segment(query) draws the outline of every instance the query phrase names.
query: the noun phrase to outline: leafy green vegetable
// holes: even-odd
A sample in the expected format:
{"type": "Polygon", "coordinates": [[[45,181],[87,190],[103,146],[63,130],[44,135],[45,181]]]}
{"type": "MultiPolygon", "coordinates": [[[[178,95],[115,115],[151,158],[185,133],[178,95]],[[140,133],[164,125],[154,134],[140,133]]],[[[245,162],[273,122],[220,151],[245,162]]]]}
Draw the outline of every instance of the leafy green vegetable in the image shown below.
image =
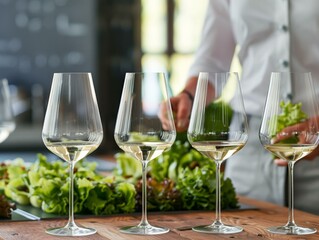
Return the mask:
{"type": "Polygon", "coordinates": [[[5,194],[8,198],[12,199],[17,202],[23,205],[27,205],[30,203],[28,195],[28,193],[24,180],[21,178],[14,178],[6,185],[5,190],[5,194]]]}
{"type": "Polygon", "coordinates": [[[85,204],[86,208],[96,215],[107,214],[115,212],[115,208],[113,203],[114,201],[114,197],[113,188],[111,182],[107,181],[101,181],[96,183],[95,188],[91,191],[86,203],[85,204]]]}
{"type": "MultiPolygon", "coordinates": [[[[307,119],[309,117],[302,111],[301,106],[302,108],[302,103],[298,103],[294,104],[289,101],[286,102],[282,101],[280,103],[280,107],[283,111],[278,115],[277,115],[270,119],[269,128],[271,131],[271,135],[274,136],[280,132],[285,128],[292,125],[299,123],[307,119]]],[[[297,143],[298,141],[298,137],[294,136],[290,137],[290,138],[280,141],[280,143],[297,143]]]]}
{"type": "MultiPolygon", "coordinates": [[[[177,134],[177,139],[170,149],[149,163],[148,176],[148,208],[151,210],[170,210],[193,209],[207,209],[211,210],[215,209],[215,183],[216,173],[215,164],[196,150],[192,148],[187,139],[187,132],[177,134]]],[[[194,136],[202,139],[206,137],[211,141],[213,136],[222,135],[227,139],[227,134],[232,118],[233,110],[227,103],[220,100],[212,103],[206,107],[206,115],[204,127],[211,133],[207,136],[194,136]]],[[[134,184],[137,190],[137,208],[141,208],[141,164],[131,156],[125,153],[120,153],[115,156],[118,163],[117,168],[114,173],[116,177],[121,177],[134,184]]],[[[221,175],[222,208],[234,208],[238,207],[238,203],[235,190],[230,179],[224,179],[221,175]]]]}
{"type": "Polygon", "coordinates": [[[141,176],[142,172],[142,168],[140,162],[132,157],[129,159],[133,159],[133,161],[126,161],[128,157],[127,156],[127,155],[121,152],[116,154],[115,157],[117,160],[117,166],[114,171],[114,174],[119,177],[122,177],[124,181],[124,179],[129,179],[131,178],[135,183],[135,179],[139,178],[141,176]]]}
{"type": "MultiPolygon", "coordinates": [[[[188,142],[175,141],[171,148],[160,156],[149,163],[148,176],[148,206],[149,210],[167,211],[169,210],[204,209],[211,210],[215,209],[215,183],[216,173],[215,164],[209,159],[205,157],[196,150],[192,148],[188,142]]],[[[238,201],[236,197],[236,193],[230,179],[223,179],[223,175],[221,178],[221,184],[222,208],[234,208],[238,207],[238,201]]],[[[137,208],[141,208],[141,184],[140,175],[136,175],[138,178],[134,180],[137,191],[137,208]]],[[[137,161],[128,154],[122,153],[118,155],[117,161],[133,162],[137,161]]],[[[117,166],[127,166],[132,167],[129,172],[139,171],[138,165],[128,164],[120,164],[117,166]]],[[[127,170],[115,171],[115,175],[121,172],[128,172],[127,170]]],[[[124,177],[132,178],[132,174],[124,177]]]]}
{"type": "Polygon", "coordinates": [[[115,194],[116,192],[115,200],[116,200],[115,204],[115,208],[118,209],[122,209],[122,212],[127,212],[125,213],[131,212],[135,209],[136,201],[135,202],[136,191],[133,185],[128,183],[122,182],[118,184],[117,184],[115,188],[115,194]]]}
{"type": "Polygon", "coordinates": [[[17,159],[10,164],[11,165],[2,164],[1,169],[2,175],[3,173],[2,178],[0,186],[2,187],[1,192],[3,192],[8,198],[12,199],[16,202],[23,205],[27,205],[30,203],[28,195],[29,193],[26,183],[25,177],[27,172],[22,159],[17,159]]]}
{"type": "MultiPolygon", "coordinates": [[[[170,149],[149,163],[148,176],[148,204],[149,210],[160,211],[195,209],[215,209],[215,166],[212,161],[202,155],[190,146],[189,142],[177,140],[170,149]]],[[[75,165],[74,178],[74,213],[86,213],[99,215],[119,213],[128,213],[138,211],[141,207],[141,163],[126,153],[116,153],[117,166],[112,175],[104,176],[96,172],[96,164],[82,160],[75,165]]],[[[60,160],[49,162],[44,155],[39,154],[35,162],[27,169],[22,161],[0,167],[2,174],[2,180],[0,177],[0,186],[7,197],[21,204],[30,204],[35,207],[40,208],[45,212],[59,214],[67,214],[68,210],[69,185],[68,176],[68,164],[60,160]]],[[[234,188],[230,180],[221,178],[222,190],[222,208],[235,208],[238,204],[234,188]]]]}
{"type": "Polygon", "coordinates": [[[132,142],[137,141],[158,141],[160,140],[158,136],[156,135],[145,135],[141,133],[137,132],[131,132],[129,138],[130,136],[130,140],[128,141],[134,141],[132,142]]]}
{"type": "Polygon", "coordinates": [[[85,207],[91,212],[97,215],[109,214],[118,213],[129,213],[135,211],[135,198],[136,192],[134,187],[131,183],[121,182],[115,185],[112,178],[105,178],[98,182],[97,181],[94,188],[90,193],[85,203],[85,207]]]}
{"type": "Polygon", "coordinates": [[[192,134],[192,141],[214,140],[217,139],[219,140],[228,138],[228,135],[229,127],[231,123],[233,115],[233,111],[229,104],[221,100],[217,100],[209,104],[205,109],[205,120],[204,122],[205,134],[195,135],[197,134],[192,134]]]}
{"type": "Polygon", "coordinates": [[[206,131],[214,132],[218,133],[223,132],[227,132],[229,128],[232,119],[233,111],[229,104],[221,100],[213,102],[206,107],[205,114],[205,121],[204,126],[206,129],[206,131]]]}
{"type": "MultiPolygon", "coordinates": [[[[151,210],[164,211],[177,210],[181,209],[181,201],[180,192],[176,189],[175,182],[169,179],[165,179],[163,182],[159,182],[149,176],[147,184],[148,190],[148,209],[151,210]]],[[[141,200],[142,190],[142,181],[138,181],[136,186],[137,192],[137,206],[138,210],[141,210],[142,198],[141,200]]]]}
{"type": "MultiPolygon", "coordinates": [[[[26,171],[23,161],[18,164],[7,164],[2,168],[3,176],[8,176],[0,180],[0,186],[3,186],[3,191],[7,197],[21,204],[30,204],[35,207],[40,208],[45,212],[59,214],[67,214],[69,197],[68,165],[64,162],[58,160],[53,162],[48,162],[45,156],[39,154],[35,163],[26,171]]],[[[98,215],[127,212],[135,212],[135,198],[136,192],[134,187],[131,183],[121,182],[113,177],[105,177],[95,171],[96,167],[96,163],[92,163],[82,160],[75,165],[74,182],[74,213],[93,213],[98,215]]]]}

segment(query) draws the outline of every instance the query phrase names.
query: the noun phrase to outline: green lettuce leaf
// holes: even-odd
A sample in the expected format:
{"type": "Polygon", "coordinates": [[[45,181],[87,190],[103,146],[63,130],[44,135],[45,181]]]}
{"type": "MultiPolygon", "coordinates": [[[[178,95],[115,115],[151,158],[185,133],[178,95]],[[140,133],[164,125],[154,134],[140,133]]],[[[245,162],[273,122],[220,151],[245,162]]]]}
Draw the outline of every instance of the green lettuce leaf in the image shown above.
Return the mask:
{"type": "MultiPolygon", "coordinates": [[[[280,114],[275,116],[269,120],[269,124],[270,134],[273,136],[275,136],[285,128],[292,125],[305,121],[308,117],[302,110],[302,103],[298,103],[294,104],[289,101],[286,102],[282,101],[280,103],[280,107],[282,110],[280,114]]],[[[294,136],[287,139],[281,141],[280,143],[297,143],[298,141],[298,137],[294,136]]]]}

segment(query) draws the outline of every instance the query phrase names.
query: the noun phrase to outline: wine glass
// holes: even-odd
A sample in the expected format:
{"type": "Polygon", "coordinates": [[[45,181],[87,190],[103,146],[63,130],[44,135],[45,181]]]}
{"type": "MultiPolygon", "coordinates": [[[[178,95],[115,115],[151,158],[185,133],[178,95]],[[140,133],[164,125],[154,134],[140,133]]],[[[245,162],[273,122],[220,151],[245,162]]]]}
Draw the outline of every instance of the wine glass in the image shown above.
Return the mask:
{"type": "Polygon", "coordinates": [[[50,151],[65,161],[69,164],[69,219],[66,226],[47,230],[48,234],[60,236],[82,236],[94,234],[97,230],[90,228],[84,228],[77,226],[74,220],[74,198],[73,194],[74,188],[74,180],[73,173],[76,162],[82,159],[94,151],[100,144],[103,137],[103,133],[101,121],[96,97],[91,74],[89,73],[54,73],[51,89],[42,132],[42,138],[45,145],[50,151]]]}
{"type": "Polygon", "coordinates": [[[302,235],[315,233],[317,229],[297,226],[294,220],[294,197],[293,174],[294,166],[296,162],[312,152],[318,145],[318,110],[317,99],[315,96],[311,73],[300,73],[278,72],[273,72],[271,76],[269,88],[259,135],[261,143],[265,148],[278,158],[288,161],[288,201],[289,208],[288,221],[286,225],[267,228],[269,232],[280,234],[287,234],[302,235]],[[293,97],[291,88],[292,82],[297,81],[303,82],[303,89],[298,92],[297,91],[293,97]]]}
{"type": "Polygon", "coordinates": [[[237,226],[224,225],[221,219],[221,213],[220,170],[222,162],[230,157],[241,149],[246,144],[248,137],[248,124],[243,102],[238,74],[234,72],[220,73],[215,73],[201,72],[199,75],[188,131],[187,133],[188,139],[192,146],[205,156],[213,160],[216,165],[216,216],[215,220],[212,224],[205,226],[199,226],[193,227],[194,231],[207,233],[220,234],[229,234],[241,232],[244,228],[237,226]]]}
{"type": "Polygon", "coordinates": [[[147,219],[147,183],[146,178],[148,162],[161,155],[163,151],[169,148],[173,143],[176,137],[176,132],[170,103],[168,93],[168,84],[163,73],[126,73],[121,99],[116,122],[114,137],[116,142],[120,148],[141,162],[142,166],[142,218],[140,223],[136,226],[121,227],[120,231],[125,233],[147,235],[152,235],[165,233],[170,230],[167,228],[154,226],[150,225],[147,219]]]}
{"type": "Polygon", "coordinates": [[[11,101],[11,97],[7,79],[1,79],[0,82],[0,113],[1,111],[0,118],[0,143],[1,143],[7,139],[10,134],[14,131],[15,127],[15,123],[13,111],[11,101]]]}

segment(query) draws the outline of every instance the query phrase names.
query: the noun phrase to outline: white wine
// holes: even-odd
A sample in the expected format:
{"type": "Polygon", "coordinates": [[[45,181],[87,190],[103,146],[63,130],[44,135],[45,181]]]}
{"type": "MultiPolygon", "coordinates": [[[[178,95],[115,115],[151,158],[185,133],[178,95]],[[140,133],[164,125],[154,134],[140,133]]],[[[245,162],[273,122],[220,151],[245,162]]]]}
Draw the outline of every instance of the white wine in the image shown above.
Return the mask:
{"type": "Polygon", "coordinates": [[[52,152],[64,160],[68,162],[75,162],[81,160],[95,150],[99,145],[99,144],[93,142],[83,141],[66,141],[64,142],[45,142],[46,147],[52,152]]]}
{"type": "Polygon", "coordinates": [[[241,149],[242,149],[245,144],[244,142],[238,142],[218,141],[197,141],[199,142],[194,142],[193,141],[192,146],[204,155],[211,159],[212,159],[216,161],[222,161],[228,158],[237,152],[241,149]]]}
{"type": "Polygon", "coordinates": [[[310,144],[272,144],[268,145],[264,145],[265,149],[266,149],[271,152],[279,158],[284,159],[288,161],[296,161],[304,157],[313,151],[317,146],[318,145],[310,144]]]}
{"type": "Polygon", "coordinates": [[[126,152],[130,154],[137,159],[141,161],[149,161],[157,157],[162,154],[162,152],[171,146],[172,144],[168,142],[161,142],[158,141],[154,142],[130,142],[118,143],[119,147],[126,152]]]}

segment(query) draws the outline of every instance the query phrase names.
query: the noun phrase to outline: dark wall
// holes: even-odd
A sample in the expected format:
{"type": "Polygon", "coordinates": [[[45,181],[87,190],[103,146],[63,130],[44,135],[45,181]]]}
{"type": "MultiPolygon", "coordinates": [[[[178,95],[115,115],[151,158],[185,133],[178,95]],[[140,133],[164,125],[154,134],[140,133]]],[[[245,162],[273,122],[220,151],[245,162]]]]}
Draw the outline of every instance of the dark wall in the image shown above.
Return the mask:
{"type": "Polygon", "coordinates": [[[17,129],[8,140],[0,145],[0,149],[22,149],[35,150],[43,148],[41,137],[42,122],[52,78],[54,72],[92,72],[105,133],[104,141],[99,149],[102,152],[111,152],[116,148],[113,138],[114,126],[125,72],[140,70],[139,45],[139,25],[140,9],[138,0],[44,0],[0,0],[0,78],[7,78],[10,84],[14,86],[15,102],[14,106],[17,120],[17,129]],[[25,143],[22,136],[26,134],[30,134],[25,143]],[[39,111],[43,107],[43,112],[39,111]]]}
{"type": "Polygon", "coordinates": [[[77,0],[62,0],[58,1],[50,0],[35,1],[21,0],[13,0],[7,1],[1,0],[0,5],[0,77],[5,77],[9,79],[10,83],[29,89],[35,84],[41,84],[45,90],[49,90],[53,72],[78,71],[88,71],[96,73],[96,58],[97,54],[96,47],[96,17],[97,1],[77,0]]]}

